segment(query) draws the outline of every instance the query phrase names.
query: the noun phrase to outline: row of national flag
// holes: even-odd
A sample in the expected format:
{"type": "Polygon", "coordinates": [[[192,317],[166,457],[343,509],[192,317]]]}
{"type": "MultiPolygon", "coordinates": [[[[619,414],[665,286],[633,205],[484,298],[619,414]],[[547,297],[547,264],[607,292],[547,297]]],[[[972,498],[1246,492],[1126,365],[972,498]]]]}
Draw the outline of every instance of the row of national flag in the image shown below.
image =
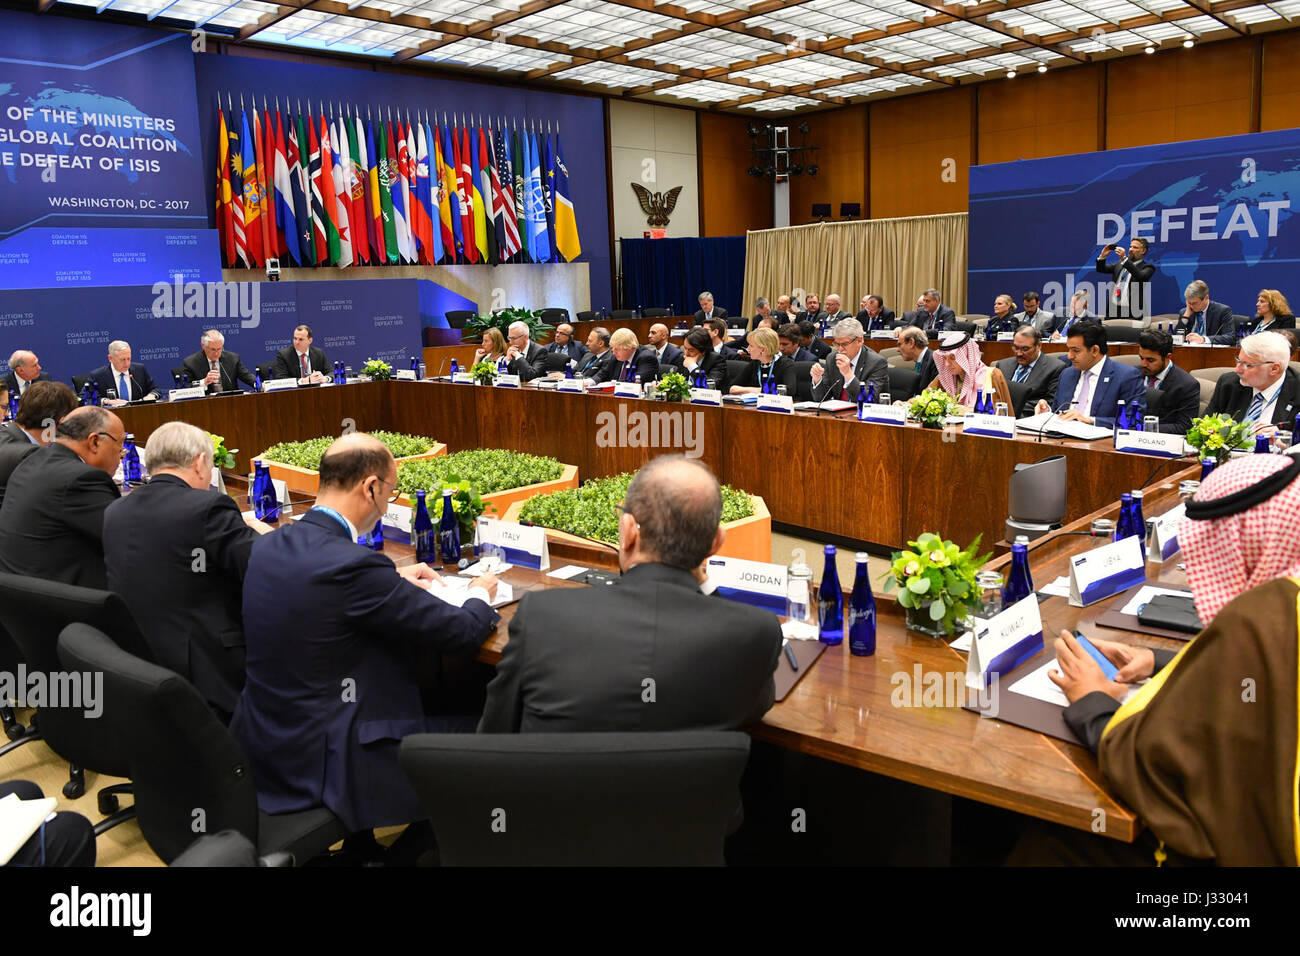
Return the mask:
{"type": "Polygon", "coordinates": [[[218,154],[216,215],[224,267],[261,269],[270,257],[298,266],[403,265],[573,261],[581,252],[567,168],[564,163],[558,133],[494,126],[429,123],[429,117],[396,116],[390,111],[374,118],[356,111],[281,113],[279,106],[236,110],[228,97],[225,110],[218,101],[218,154]]]}

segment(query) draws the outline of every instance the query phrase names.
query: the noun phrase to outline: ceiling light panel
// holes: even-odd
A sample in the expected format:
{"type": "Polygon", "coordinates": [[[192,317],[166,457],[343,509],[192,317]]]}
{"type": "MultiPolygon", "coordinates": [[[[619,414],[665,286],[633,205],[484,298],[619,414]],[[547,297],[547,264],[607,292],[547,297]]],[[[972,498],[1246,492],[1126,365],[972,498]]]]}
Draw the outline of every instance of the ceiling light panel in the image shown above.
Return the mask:
{"type": "Polygon", "coordinates": [[[790,95],[755,101],[750,103],[742,104],[737,108],[762,113],[786,113],[821,105],[818,101],[802,97],[790,95]]]}
{"type": "Polygon", "coordinates": [[[830,36],[851,36],[867,30],[884,29],[905,22],[921,22],[934,12],[917,4],[898,0],[891,2],[867,3],[856,0],[815,0],[809,3],[773,11],[745,22],[781,33],[787,33],[806,38],[823,34],[830,36]]]}
{"type": "Polygon", "coordinates": [[[865,65],[829,56],[808,55],[737,72],[731,75],[750,82],[765,83],[778,86],[788,86],[828,79],[835,79],[856,73],[868,72],[871,68],[865,65]]]}
{"type": "Polygon", "coordinates": [[[660,95],[706,103],[713,103],[736,99],[751,94],[755,91],[748,88],[707,80],[699,80],[666,88],[657,92],[660,95]]]}
{"type": "Polygon", "coordinates": [[[525,35],[546,42],[559,42],[571,47],[586,47],[600,49],[625,46],[631,40],[648,38],[661,31],[681,29],[681,21],[662,15],[596,0],[574,0],[532,14],[500,27],[498,32],[508,36],[525,35]]]}
{"type": "Polygon", "coordinates": [[[447,65],[488,68],[504,72],[521,72],[550,66],[555,63],[569,63],[572,58],[567,55],[474,38],[467,38],[426,53],[416,58],[422,61],[432,61],[447,65]]]}
{"type": "Polygon", "coordinates": [[[663,42],[635,51],[635,59],[647,59],[658,64],[674,66],[681,68],[710,69],[743,60],[754,60],[764,55],[784,53],[785,48],[782,44],[746,35],[718,29],[710,29],[693,35],[663,42]]]}
{"type": "Polygon", "coordinates": [[[577,66],[552,74],[553,79],[590,84],[597,84],[617,89],[622,89],[653,84],[668,79],[672,79],[672,75],[625,65],[596,62],[577,66]]]}

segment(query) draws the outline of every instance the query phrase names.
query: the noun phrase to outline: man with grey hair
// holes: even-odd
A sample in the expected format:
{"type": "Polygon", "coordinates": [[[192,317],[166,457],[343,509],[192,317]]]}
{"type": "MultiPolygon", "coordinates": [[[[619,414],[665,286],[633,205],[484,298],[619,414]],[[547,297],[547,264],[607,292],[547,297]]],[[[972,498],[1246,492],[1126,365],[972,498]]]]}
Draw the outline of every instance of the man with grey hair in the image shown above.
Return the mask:
{"type": "Polygon", "coordinates": [[[114,413],[94,405],[77,408],[57,422],[54,443],[26,457],[14,470],[8,481],[0,514],[0,571],[105,590],[106,574],[103,551],[103,519],[106,508],[121,495],[112,477],[120,460],[125,434],[124,424],[114,413]]]}
{"type": "Polygon", "coordinates": [[[1209,287],[1204,281],[1197,279],[1189,283],[1184,292],[1186,307],[1172,331],[1173,335],[1184,334],[1188,342],[1218,345],[1233,345],[1236,340],[1236,324],[1229,306],[1209,300],[1209,287]]]}
{"type": "Polygon", "coordinates": [[[1236,369],[1220,377],[1205,414],[1229,414],[1236,420],[1250,423],[1254,431],[1272,433],[1276,426],[1290,426],[1300,408],[1300,377],[1288,366],[1291,352],[1289,341],[1278,333],[1266,331],[1242,338],[1236,369]]]}
{"type": "Polygon", "coordinates": [[[994,366],[998,368],[1007,382],[1025,386],[1026,396],[1020,407],[1014,410],[1016,417],[1031,417],[1039,400],[1051,400],[1056,393],[1058,381],[1066,366],[1054,356],[1045,355],[1041,350],[1042,335],[1034,325],[1026,324],[1016,329],[1012,342],[1012,356],[995,362],[994,366]]]}
{"type": "Polygon", "coordinates": [[[842,309],[842,301],[840,295],[836,293],[829,293],[825,299],[825,305],[826,321],[832,325],[845,318],[853,317],[842,309]]]}
{"type": "Polygon", "coordinates": [[[698,298],[700,309],[694,314],[693,325],[702,325],[709,319],[715,317],[725,320],[730,316],[726,309],[715,307],[713,294],[708,291],[703,291],[698,298]]]}
{"type": "Polygon", "coordinates": [[[545,348],[532,341],[530,329],[526,322],[517,321],[510,324],[507,331],[508,347],[505,354],[508,361],[509,374],[519,375],[521,381],[528,381],[545,375],[545,348]]]}
{"type": "Polygon", "coordinates": [[[143,364],[133,363],[131,346],[126,341],[116,340],[108,344],[108,364],[89,372],[88,380],[96,386],[103,405],[120,406],[132,401],[157,400],[162,393],[143,364]]]}
{"type": "Polygon", "coordinates": [[[559,589],[526,593],[509,627],[509,640],[488,691],[479,733],[731,730],[759,720],[774,701],[773,674],[783,640],[777,618],[769,612],[700,593],[700,566],[722,546],[726,533],[719,524],[722,506],[719,485],[707,466],[678,454],[654,458],[637,473],[619,510],[619,559],[622,576],[614,585],[593,590],[579,602],[559,589]]]}
{"type": "Polygon", "coordinates": [[[26,350],[15,350],[8,361],[9,371],[6,378],[6,388],[11,396],[21,397],[30,383],[40,380],[51,381],[51,376],[42,370],[38,357],[33,352],[26,350]]]}
{"type": "MultiPolygon", "coordinates": [[[[1056,317],[1052,325],[1050,337],[1053,342],[1065,341],[1068,336],[1070,326],[1076,321],[1091,319],[1095,320],[1099,318],[1089,310],[1090,293],[1087,288],[1079,288],[1072,295],[1069,307],[1063,315],[1056,317]]],[[[1045,338],[1048,333],[1043,333],[1045,338]]]]}
{"type": "Polygon", "coordinates": [[[188,373],[191,384],[203,385],[209,393],[239,390],[239,382],[252,389],[256,387],[256,377],[243,364],[238,354],[224,349],[224,336],[219,330],[211,329],[203,333],[200,340],[201,350],[187,357],[182,364],[183,370],[188,373]]]}
{"type": "Polygon", "coordinates": [[[837,322],[833,330],[835,351],[810,369],[812,385],[812,399],[818,403],[832,398],[844,401],[856,401],[862,385],[869,383],[874,386],[876,396],[889,391],[888,364],[879,354],[864,345],[864,333],[861,325],[854,317],[837,322]]]}
{"type": "Polygon", "coordinates": [[[244,683],[244,643],[241,609],[243,579],[254,540],[271,529],[260,522],[243,519],[234,499],[210,487],[213,464],[213,443],[204,430],[177,420],[158,427],[148,439],[145,456],[151,480],[108,507],[103,522],[108,588],[123,597],[158,663],[191,681],[223,723],[229,723],[244,683]]]}
{"type": "Polygon", "coordinates": [[[915,326],[926,332],[936,332],[955,328],[956,316],[952,309],[942,304],[940,292],[935,288],[926,289],[918,301],[918,310],[904,315],[904,324],[915,326]]]}
{"type": "Polygon", "coordinates": [[[900,355],[905,361],[912,363],[912,369],[917,375],[917,395],[928,386],[938,374],[933,352],[929,349],[927,336],[918,328],[909,326],[898,330],[898,347],[900,355]]]}

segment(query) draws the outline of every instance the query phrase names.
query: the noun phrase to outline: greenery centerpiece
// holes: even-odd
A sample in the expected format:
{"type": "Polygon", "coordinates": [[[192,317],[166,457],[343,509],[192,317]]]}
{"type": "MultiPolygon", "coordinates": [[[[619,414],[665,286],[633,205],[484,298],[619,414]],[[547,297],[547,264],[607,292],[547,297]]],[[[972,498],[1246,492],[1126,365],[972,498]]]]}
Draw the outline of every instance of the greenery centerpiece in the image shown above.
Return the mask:
{"type": "Polygon", "coordinates": [[[926,389],[918,395],[909,400],[907,404],[907,418],[918,421],[925,427],[932,428],[941,428],[945,423],[947,416],[959,414],[960,405],[951,395],[942,389],[926,389]]]}
{"type": "Polygon", "coordinates": [[[679,372],[671,372],[659,378],[656,394],[662,396],[669,401],[683,401],[690,397],[690,385],[685,376],[679,372]]]}
{"type": "Polygon", "coordinates": [[[381,381],[393,379],[393,370],[391,364],[378,359],[368,358],[360,370],[360,374],[368,377],[373,381],[381,381]]]}
{"type": "Polygon", "coordinates": [[[233,469],[238,465],[235,456],[239,449],[228,449],[225,444],[224,436],[208,433],[208,437],[212,441],[214,450],[214,467],[219,470],[228,470],[233,469]]]}
{"type": "Polygon", "coordinates": [[[899,587],[898,601],[907,611],[907,624],[909,628],[938,637],[951,636],[957,624],[969,616],[977,596],[975,585],[976,572],[990,559],[991,554],[977,555],[980,535],[965,550],[935,534],[926,532],[908,543],[910,549],[892,553],[892,566],[883,579],[883,590],[887,592],[899,587]]]}
{"type": "Polygon", "coordinates": [[[1219,464],[1229,459],[1234,449],[1250,447],[1251,423],[1237,421],[1225,413],[1194,418],[1185,437],[1187,444],[1195,448],[1199,459],[1212,458],[1219,464]]]}
{"type": "MultiPolygon", "coordinates": [[[[278,443],[267,449],[260,458],[265,461],[277,462],[310,471],[318,471],[323,454],[336,439],[334,436],[322,436],[304,441],[278,443]]],[[[430,438],[377,430],[369,433],[389,448],[395,458],[401,459],[426,454],[438,444],[430,438]]]]}
{"type": "MultiPolygon", "coordinates": [[[[576,489],[535,496],[525,503],[520,512],[520,518],[547,528],[611,544],[617,544],[619,517],[615,506],[623,501],[634,475],[630,472],[604,478],[589,480],[576,489]]],[[[748,494],[728,485],[723,485],[721,523],[736,521],[754,514],[753,502],[748,494]]]]}
{"type": "Polygon", "coordinates": [[[462,341],[481,341],[484,332],[490,328],[497,328],[508,341],[508,327],[516,321],[525,323],[528,327],[531,340],[535,342],[544,340],[555,327],[540,320],[541,311],[514,307],[495,310],[485,317],[476,313],[466,321],[462,336],[462,341]]]}
{"type": "Polygon", "coordinates": [[[488,508],[483,496],[499,491],[559,479],[565,467],[555,459],[499,449],[475,449],[436,458],[406,462],[399,468],[397,492],[413,499],[418,490],[424,490],[431,516],[436,522],[441,513],[440,501],[444,488],[454,488],[453,507],[461,525],[463,537],[472,536],[476,519],[488,508]]]}
{"type": "Polygon", "coordinates": [[[479,361],[470,368],[469,372],[476,384],[483,385],[492,385],[497,375],[497,367],[495,363],[487,361],[479,361]]]}

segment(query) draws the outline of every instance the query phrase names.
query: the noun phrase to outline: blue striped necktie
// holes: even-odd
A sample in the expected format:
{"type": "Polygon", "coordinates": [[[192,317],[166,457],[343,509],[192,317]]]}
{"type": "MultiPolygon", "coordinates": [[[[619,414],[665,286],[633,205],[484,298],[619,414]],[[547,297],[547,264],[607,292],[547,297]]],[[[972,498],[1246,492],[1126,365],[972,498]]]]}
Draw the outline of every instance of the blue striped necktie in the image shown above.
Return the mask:
{"type": "Polygon", "coordinates": [[[1245,419],[1246,422],[1257,422],[1263,409],[1264,397],[1262,392],[1257,392],[1250,406],[1245,419]]]}
{"type": "Polygon", "coordinates": [[[1029,366],[1020,365],[1013,376],[1013,382],[1018,383],[1022,383],[1027,376],[1029,371],[1029,366]]]}

